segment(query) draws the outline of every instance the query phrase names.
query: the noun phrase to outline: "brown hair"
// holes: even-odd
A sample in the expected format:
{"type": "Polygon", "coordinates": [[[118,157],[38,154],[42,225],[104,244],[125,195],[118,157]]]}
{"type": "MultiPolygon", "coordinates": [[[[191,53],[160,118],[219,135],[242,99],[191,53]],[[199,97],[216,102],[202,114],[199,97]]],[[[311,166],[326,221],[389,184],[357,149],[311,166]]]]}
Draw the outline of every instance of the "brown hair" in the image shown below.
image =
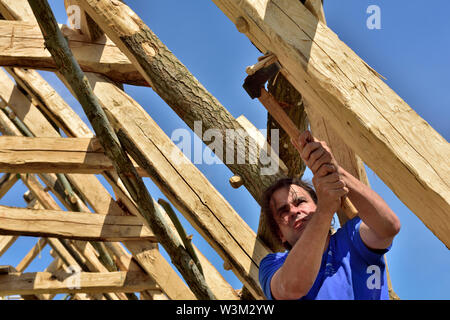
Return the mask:
{"type": "MultiPolygon", "coordinates": [[[[317,196],[312,186],[309,182],[304,181],[299,178],[283,178],[278,180],[266,189],[263,194],[262,201],[262,211],[266,218],[267,223],[272,234],[281,241],[279,234],[280,230],[278,225],[274,218],[270,204],[273,193],[278,190],[282,188],[287,188],[294,184],[302,188],[309,193],[313,201],[317,204],[317,196]]],[[[282,243],[282,244],[288,251],[293,247],[287,241],[282,243]]]]}

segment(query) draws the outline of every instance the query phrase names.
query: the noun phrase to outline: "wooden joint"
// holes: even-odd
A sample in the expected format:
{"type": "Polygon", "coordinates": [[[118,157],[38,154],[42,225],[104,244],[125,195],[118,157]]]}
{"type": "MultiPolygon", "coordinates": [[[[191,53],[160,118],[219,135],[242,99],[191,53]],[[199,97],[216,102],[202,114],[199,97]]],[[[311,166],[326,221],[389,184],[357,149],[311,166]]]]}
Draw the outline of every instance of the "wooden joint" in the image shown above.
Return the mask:
{"type": "Polygon", "coordinates": [[[232,177],[229,180],[230,185],[235,189],[236,189],[242,186],[244,182],[243,181],[242,177],[236,175],[232,177]]]}

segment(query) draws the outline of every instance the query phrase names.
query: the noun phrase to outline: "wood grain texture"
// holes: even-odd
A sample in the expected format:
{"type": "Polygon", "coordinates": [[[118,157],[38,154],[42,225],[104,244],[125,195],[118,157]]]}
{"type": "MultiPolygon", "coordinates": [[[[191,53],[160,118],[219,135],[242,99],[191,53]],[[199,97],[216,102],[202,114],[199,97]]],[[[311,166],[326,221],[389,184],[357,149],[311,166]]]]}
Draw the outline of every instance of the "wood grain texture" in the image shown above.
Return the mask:
{"type": "MultiPolygon", "coordinates": [[[[103,149],[96,138],[37,138],[22,137],[0,136],[0,170],[4,172],[25,173],[71,173],[98,174],[110,170],[114,170],[113,164],[105,155],[103,149]]],[[[140,174],[146,175],[146,171],[136,168],[140,174]]]]}
{"type": "MultiPolygon", "coordinates": [[[[67,37],[69,45],[81,67],[85,71],[101,73],[118,83],[125,83],[135,85],[148,86],[147,82],[141,76],[127,58],[112,42],[105,39],[100,39],[93,41],[89,40],[86,36],[79,34],[66,27],[62,27],[65,35],[67,37]]],[[[17,21],[8,21],[0,20],[0,65],[6,66],[55,71],[57,69],[54,61],[44,45],[44,39],[40,30],[36,23],[17,21]]]]}
{"type": "Polygon", "coordinates": [[[19,294],[23,295],[30,294],[46,294],[69,293],[93,293],[116,292],[137,292],[149,289],[156,289],[153,281],[139,273],[133,272],[108,272],[104,273],[88,272],[82,272],[73,274],[60,271],[53,273],[45,272],[23,273],[14,273],[0,276],[0,295],[8,295],[19,294]]]}
{"type": "Polygon", "coordinates": [[[130,216],[113,216],[53,210],[35,210],[0,206],[0,234],[7,235],[22,235],[63,238],[84,240],[107,241],[138,240],[147,240],[156,241],[155,235],[146,227],[142,224],[141,220],[136,217],[130,216]]]}
{"type": "Polygon", "coordinates": [[[450,166],[448,160],[450,156],[450,147],[447,141],[419,116],[391,89],[349,48],[328,27],[321,23],[299,1],[273,0],[212,0],[234,22],[240,17],[245,18],[249,25],[249,30],[246,34],[262,52],[270,51],[277,56],[283,68],[282,72],[310,104],[316,109],[347,144],[424,223],[446,246],[450,247],[450,166]]]}

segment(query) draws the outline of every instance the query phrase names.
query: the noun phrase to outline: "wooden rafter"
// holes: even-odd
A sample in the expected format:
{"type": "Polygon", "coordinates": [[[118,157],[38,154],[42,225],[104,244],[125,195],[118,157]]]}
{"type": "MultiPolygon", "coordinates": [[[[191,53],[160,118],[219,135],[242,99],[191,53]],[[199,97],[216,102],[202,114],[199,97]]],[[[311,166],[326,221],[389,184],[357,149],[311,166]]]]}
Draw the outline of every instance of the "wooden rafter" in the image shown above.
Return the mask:
{"type": "MultiPolygon", "coordinates": [[[[39,138],[1,136],[0,139],[0,171],[14,173],[71,173],[98,174],[104,171],[114,170],[112,163],[105,155],[103,149],[96,138],[39,138]]],[[[140,174],[146,175],[146,171],[136,168],[140,174]]]]}
{"type": "MultiPolygon", "coordinates": [[[[71,272],[75,269],[81,271],[103,272],[107,271],[105,267],[101,265],[96,255],[85,254],[88,249],[93,250],[92,246],[90,243],[83,241],[52,238],[48,238],[47,240],[49,244],[60,258],[63,260],[66,271],[71,272]]],[[[44,192],[36,190],[42,188],[37,181],[31,185],[29,180],[25,182],[35,196],[37,198],[30,197],[31,201],[28,203],[28,207],[35,210],[42,210],[43,207],[57,209],[59,208],[55,201],[44,192]]],[[[122,293],[109,293],[107,294],[110,299],[117,300],[122,299],[127,301],[127,296],[122,293]]],[[[100,299],[104,296],[100,294],[94,294],[96,299],[100,299]]]]}
{"type": "Polygon", "coordinates": [[[394,92],[382,81],[376,73],[349,48],[326,26],[318,21],[300,1],[212,0],[233,22],[244,19],[248,26],[246,34],[262,52],[270,51],[277,56],[282,66],[282,73],[303,96],[310,106],[315,108],[335,131],[390,188],[424,223],[443,243],[450,247],[450,185],[450,168],[447,160],[450,156],[450,147],[447,141],[419,116],[394,92]]]}
{"type": "Polygon", "coordinates": [[[133,272],[105,272],[104,273],[90,272],[70,273],[64,272],[48,273],[50,272],[18,273],[13,273],[6,275],[0,275],[0,295],[11,295],[15,294],[28,295],[32,294],[83,293],[127,292],[137,292],[149,289],[157,289],[154,282],[147,277],[143,277],[141,273],[133,272]]]}
{"type": "MultiPolygon", "coordinates": [[[[235,300],[239,298],[231,286],[205,256],[199,251],[193,243],[192,245],[200,261],[202,267],[206,282],[217,299],[222,300],[235,300]]],[[[119,198],[124,202],[133,214],[137,215],[138,213],[136,203],[126,194],[125,190],[112,181],[109,180],[119,198]]],[[[179,234],[175,231],[175,227],[163,209],[158,203],[154,204],[159,207],[162,214],[169,228],[174,231],[174,233],[179,239],[179,234]]],[[[134,252],[140,246],[136,246],[136,242],[129,242],[125,244],[130,251],[134,252]]],[[[159,253],[157,250],[152,250],[155,257],[158,260],[162,261],[159,253]]],[[[153,271],[155,277],[159,277],[161,276],[153,271]]],[[[157,267],[161,267],[161,263],[157,263],[157,267]]]]}
{"type": "Polygon", "coordinates": [[[150,240],[155,241],[155,236],[142,222],[139,218],[132,216],[114,216],[85,213],[61,211],[49,210],[33,210],[0,206],[0,234],[7,235],[23,235],[61,238],[100,241],[150,240]]]}
{"type": "MultiPolygon", "coordinates": [[[[76,33],[66,27],[64,31],[70,46],[82,69],[91,72],[97,72],[103,74],[112,80],[118,83],[124,83],[144,86],[148,86],[147,82],[140,75],[129,61],[127,57],[109,40],[102,39],[91,42],[87,37],[76,33]]],[[[55,71],[56,66],[50,54],[46,49],[44,45],[44,39],[40,30],[36,23],[17,21],[8,21],[0,20],[0,65],[4,66],[37,69],[55,71]]]]}
{"type": "Polygon", "coordinates": [[[41,111],[53,121],[69,137],[88,138],[92,138],[93,135],[89,128],[80,118],[75,112],[62,98],[42,77],[36,70],[16,68],[5,68],[7,72],[11,75],[19,86],[26,91],[33,101],[37,104],[41,111]],[[70,126],[64,125],[70,122],[70,126]]]}

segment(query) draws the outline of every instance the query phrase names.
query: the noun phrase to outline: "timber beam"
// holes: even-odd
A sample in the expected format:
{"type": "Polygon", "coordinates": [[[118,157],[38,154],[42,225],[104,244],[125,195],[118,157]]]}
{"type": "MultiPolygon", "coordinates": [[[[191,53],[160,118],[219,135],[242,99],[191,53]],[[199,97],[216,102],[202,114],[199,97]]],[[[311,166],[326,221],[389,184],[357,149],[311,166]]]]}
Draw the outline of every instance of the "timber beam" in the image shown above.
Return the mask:
{"type": "MultiPolygon", "coordinates": [[[[69,173],[92,174],[99,174],[105,171],[114,170],[112,162],[105,154],[102,147],[96,138],[53,138],[0,136],[0,171],[12,173],[69,173]]],[[[145,171],[137,167],[138,174],[147,175],[145,171]]]]}
{"type": "Polygon", "coordinates": [[[94,293],[117,292],[138,292],[146,290],[154,290],[158,289],[155,285],[154,281],[144,274],[136,272],[92,272],[66,273],[68,272],[59,271],[54,273],[44,272],[22,273],[12,273],[5,275],[0,275],[0,296],[17,294],[24,295],[47,294],[70,293],[94,293]]]}
{"type": "MultiPolygon", "coordinates": [[[[139,73],[124,54],[110,40],[103,38],[93,41],[89,40],[87,36],[79,34],[67,27],[60,26],[65,35],[68,40],[69,45],[76,59],[84,71],[100,73],[106,76],[114,82],[135,85],[148,86],[148,84],[139,73]]],[[[45,47],[44,39],[37,23],[18,21],[10,21],[0,20],[0,65],[3,66],[56,71],[56,66],[50,54],[45,47]]]]}
{"type": "Polygon", "coordinates": [[[450,156],[450,144],[405,103],[393,90],[389,88],[371,68],[347,46],[341,41],[335,33],[322,23],[299,1],[275,0],[212,0],[234,23],[246,24],[245,35],[263,52],[270,51],[276,55],[282,67],[282,73],[301,94],[311,107],[315,109],[345,142],[425,224],[446,246],[450,248],[450,166],[448,160],[450,156]]]}
{"type": "Polygon", "coordinates": [[[87,213],[52,210],[35,210],[0,206],[0,234],[7,235],[22,235],[74,239],[94,241],[113,241],[136,240],[145,240],[156,241],[156,237],[142,222],[138,217],[132,216],[118,216],[102,215],[87,213]]]}
{"type": "Polygon", "coordinates": [[[248,284],[256,298],[263,298],[258,279],[258,267],[260,260],[270,252],[257,237],[255,233],[204,176],[184,155],[180,150],[146,112],[129,96],[105,78],[88,72],[86,75],[94,91],[118,134],[121,142],[130,154],[142,168],[148,171],[150,177],[169,200],[187,219],[224,260],[229,262],[233,271],[241,281],[248,284]]]}

